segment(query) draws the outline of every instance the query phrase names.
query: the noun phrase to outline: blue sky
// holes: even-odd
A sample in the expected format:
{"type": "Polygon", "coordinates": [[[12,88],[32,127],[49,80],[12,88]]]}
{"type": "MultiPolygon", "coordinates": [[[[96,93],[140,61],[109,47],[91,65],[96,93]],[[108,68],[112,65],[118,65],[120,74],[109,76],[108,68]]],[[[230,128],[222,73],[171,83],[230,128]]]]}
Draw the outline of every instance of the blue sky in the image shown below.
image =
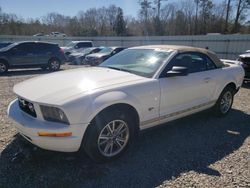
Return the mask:
{"type": "Polygon", "coordinates": [[[84,10],[95,7],[98,8],[104,6],[108,6],[112,4],[119,6],[124,10],[124,15],[129,15],[136,16],[139,8],[138,4],[138,0],[0,0],[0,5],[3,11],[7,13],[13,13],[26,19],[31,17],[34,18],[38,18],[45,15],[50,12],[57,12],[66,15],[71,16],[75,16],[79,11],[84,10]]]}

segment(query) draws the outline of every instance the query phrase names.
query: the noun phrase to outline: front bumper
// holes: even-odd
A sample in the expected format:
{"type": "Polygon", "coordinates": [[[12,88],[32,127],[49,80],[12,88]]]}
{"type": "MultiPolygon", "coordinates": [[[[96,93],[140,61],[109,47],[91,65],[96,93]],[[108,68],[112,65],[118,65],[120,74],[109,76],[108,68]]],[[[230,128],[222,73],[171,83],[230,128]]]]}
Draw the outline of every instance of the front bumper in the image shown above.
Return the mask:
{"type": "Polygon", "coordinates": [[[246,68],[244,68],[245,74],[245,78],[250,79],[250,66],[246,68]]]}
{"type": "Polygon", "coordinates": [[[9,107],[7,112],[9,117],[15,122],[15,126],[18,132],[26,139],[30,142],[39,147],[44,149],[56,151],[67,152],[74,152],[79,150],[82,141],[83,135],[86,129],[88,124],[81,124],[67,125],[59,123],[44,121],[46,120],[36,118],[29,115],[21,110],[18,104],[18,100],[16,99],[10,103],[9,107]],[[38,132],[61,133],[68,132],[72,132],[72,135],[67,137],[56,137],[38,136],[38,132]]]}

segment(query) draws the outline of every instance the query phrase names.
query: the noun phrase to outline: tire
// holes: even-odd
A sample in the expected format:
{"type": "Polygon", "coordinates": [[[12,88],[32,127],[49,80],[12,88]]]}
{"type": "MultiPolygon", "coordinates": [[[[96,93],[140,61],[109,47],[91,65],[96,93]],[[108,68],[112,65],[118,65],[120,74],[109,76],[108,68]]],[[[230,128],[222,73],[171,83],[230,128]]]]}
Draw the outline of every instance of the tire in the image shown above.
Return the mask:
{"type": "Polygon", "coordinates": [[[56,58],[51,58],[48,63],[48,67],[50,71],[58,71],[59,70],[61,65],[60,61],[56,58]]]}
{"type": "Polygon", "coordinates": [[[221,117],[227,115],[231,109],[233,103],[234,97],[235,92],[233,88],[232,90],[232,87],[226,87],[222,92],[214,107],[215,113],[215,115],[221,117]]]}
{"type": "Polygon", "coordinates": [[[119,111],[109,112],[102,113],[95,118],[89,126],[85,134],[82,145],[84,149],[90,158],[95,161],[101,163],[110,161],[116,159],[124,153],[135,136],[135,125],[132,119],[128,115],[124,113],[119,111]]]}
{"type": "Polygon", "coordinates": [[[5,62],[0,62],[0,75],[3,74],[5,74],[8,70],[8,64],[5,62]]]}

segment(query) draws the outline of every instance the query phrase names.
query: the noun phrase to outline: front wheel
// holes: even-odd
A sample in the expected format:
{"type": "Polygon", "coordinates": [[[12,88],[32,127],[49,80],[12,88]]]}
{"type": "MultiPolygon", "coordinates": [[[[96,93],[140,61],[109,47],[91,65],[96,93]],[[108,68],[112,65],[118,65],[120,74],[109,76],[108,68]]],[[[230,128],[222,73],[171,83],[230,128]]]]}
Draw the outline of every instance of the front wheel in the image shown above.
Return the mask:
{"type": "Polygon", "coordinates": [[[54,58],[53,58],[49,60],[48,66],[50,71],[58,71],[60,68],[60,61],[58,59],[54,58]]]}
{"type": "Polygon", "coordinates": [[[112,113],[107,113],[100,115],[95,119],[87,130],[85,137],[83,141],[83,145],[86,152],[94,161],[99,162],[103,162],[112,160],[120,156],[127,148],[131,140],[134,136],[134,127],[133,122],[127,115],[120,112],[114,112],[112,113]]]}
{"type": "Polygon", "coordinates": [[[216,103],[215,108],[215,114],[218,116],[223,116],[227,114],[230,110],[232,106],[233,103],[234,93],[233,89],[230,87],[226,87],[222,92],[219,98],[216,103]]]}
{"type": "Polygon", "coordinates": [[[7,72],[8,70],[8,64],[4,62],[0,62],[0,74],[3,74],[7,72]]]}

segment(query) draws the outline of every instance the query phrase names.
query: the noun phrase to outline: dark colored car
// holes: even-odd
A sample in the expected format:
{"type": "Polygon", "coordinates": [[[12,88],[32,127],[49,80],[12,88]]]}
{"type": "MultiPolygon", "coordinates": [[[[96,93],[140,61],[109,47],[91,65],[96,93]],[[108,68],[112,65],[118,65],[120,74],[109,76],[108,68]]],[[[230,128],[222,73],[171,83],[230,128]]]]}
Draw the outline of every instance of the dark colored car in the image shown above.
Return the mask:
{"type": "Polygon", "coordinates": [[[65,57],[63,52],[57,44],[50,43],[44,42],[18,42],[10,45],[4,48],[0,49],[0,74],[2,74],[8,71],[8,69],[15,68],[28,68],[39,67],[44,69],[48,69],[47,68],[51,71],[56,71],[60,69],[60,65],[65,62],[65,57]]]}
{"type": "Polygon", "coordinates": [[[248,52],[247,50],[247,53],[239,55],[238,61],[242,62],[242,65],[245,71],[245,80],[250,80],[250,51],[248,52]]]}
{"type": "Polygon", "coordinates": [[[92,47],[90,48],[80,49],[73,52],[68,56],[68,61],[72,63],[73,64],[84,64],[85,62],[84,60],[86,55],[93,54],[91,53],[96,53],[102,50],[105,47],[92,47]]]}
{"type": "Polygon", "coordinates": [[[84,63],[89,65],[94,66],[98,65],[110,57],[116,54],[125,49],[127,48],[124,47],[107,47],[103,49],[97,53],[92,54],[88,55],[85,57],[85,61],[84,63]]]}
{"type": "Polygon", "coordinates": [[[6,47],[11,44],[13,43],[9,42],[0,42],[0,49],[6,47]]]}
{"type": "Polygon", "coordinates": [[[73,41],[69,43],[65,46],[60,48],[64,49],[63,50],[65,54],[65,55],[69,55],[73,50],[76,50],[86,48],[93,47],[93,45],[92,41],[73,41]]]}

